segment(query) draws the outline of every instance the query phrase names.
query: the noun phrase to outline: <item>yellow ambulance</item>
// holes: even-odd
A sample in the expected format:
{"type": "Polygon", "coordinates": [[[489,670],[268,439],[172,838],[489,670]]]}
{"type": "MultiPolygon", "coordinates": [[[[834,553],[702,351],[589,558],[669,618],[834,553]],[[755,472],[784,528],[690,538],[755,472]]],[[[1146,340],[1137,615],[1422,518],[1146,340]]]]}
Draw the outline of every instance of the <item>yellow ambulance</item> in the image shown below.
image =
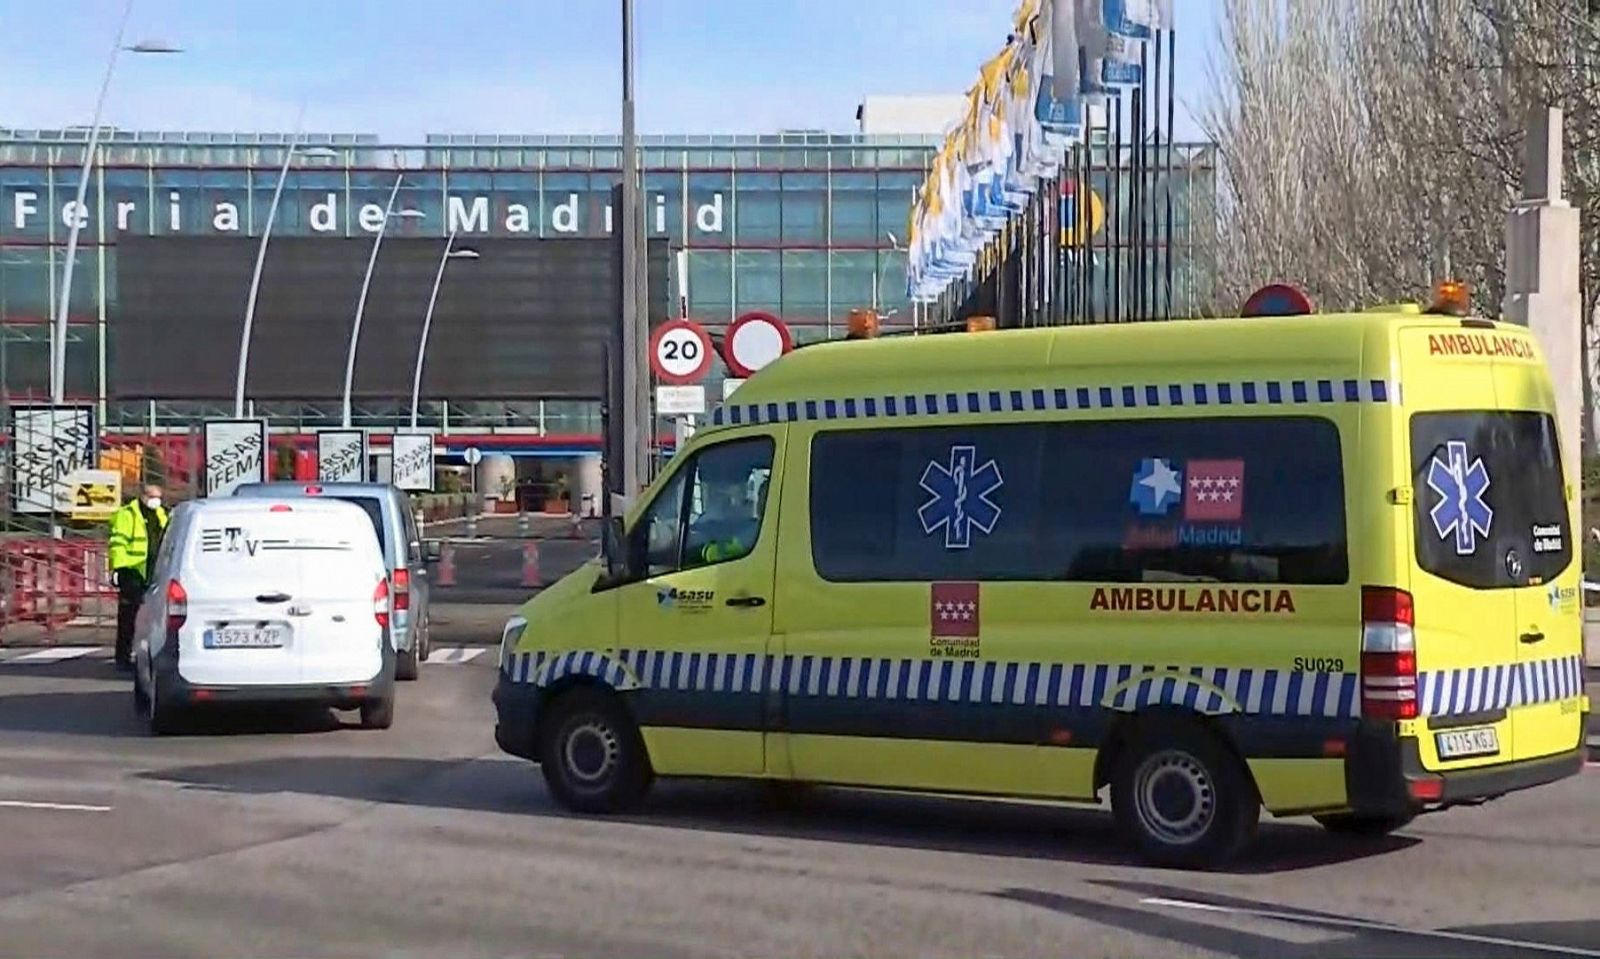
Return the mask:
{"type": "Polygon", "coordinates": [[[609,537],[605,555],[530,600],[504,628],[495,700],[499,746],[540,763],[553,795],[572,809],[604,813],[636,803],[655,776],[737,777],[1109,804],[1126,836],[1149,861],[1203,867],[1224,861],[1251,839],[1260,814],[1310,814],[1332,832],[1383,834],[1427,812],[1557,780],[1582,770],[1585,715],[1574,489],[1558,454],[1552,389],[1536,343],[1526,328],[1409,310],[891,337],[804,347],[751,378],[678,455],[609,537]]]}

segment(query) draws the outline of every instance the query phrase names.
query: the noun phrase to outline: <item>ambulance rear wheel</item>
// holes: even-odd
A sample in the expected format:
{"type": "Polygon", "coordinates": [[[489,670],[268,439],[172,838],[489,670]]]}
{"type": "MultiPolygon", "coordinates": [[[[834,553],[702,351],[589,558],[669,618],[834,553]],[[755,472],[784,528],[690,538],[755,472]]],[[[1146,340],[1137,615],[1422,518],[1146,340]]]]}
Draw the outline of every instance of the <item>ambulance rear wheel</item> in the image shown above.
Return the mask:
{"type": "Polygon", "coordinates": [[[652,775],[642,738],[634,722],[615,695],[592,688],[578,687],[561,694],[550,704],[540,722],[541,730],[539,755],[542,772],[552,795],[567,809],[585,813],[615,813],[635,807],[648,789],[652,775]]]}
{"type": "Polygon", "coordinates": [[[1369,815],[1346,813],[1313,816],[1314,820],[1330,833],[1347,836],[1374,838],[1386,836],[1406,826],[1415,818],[1415,814],[1369,815]]]}
{"type": "Polygon", "coordinates": [[[1125,742],[1112,777],[1111,803],[1121,831],[1146,860],[1154,864],[1184,868],[1212,868],[1226,863],[1254,836],[1261,805],[1255,788],[1241,761],[1221,741],[1196,722],[1178,719],[1156,719],[1137,722],[1125,742]]]}

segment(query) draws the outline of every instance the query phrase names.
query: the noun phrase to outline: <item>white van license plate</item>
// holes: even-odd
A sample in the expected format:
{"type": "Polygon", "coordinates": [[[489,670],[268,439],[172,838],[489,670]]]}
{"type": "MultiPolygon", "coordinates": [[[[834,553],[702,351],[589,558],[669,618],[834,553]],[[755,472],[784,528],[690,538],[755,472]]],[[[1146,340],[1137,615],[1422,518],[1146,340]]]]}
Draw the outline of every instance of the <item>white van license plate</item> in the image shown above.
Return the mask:
{"type": "Polygon", "coordinates": [[[1482,727],[1447,731],[1436,733],[1437,752],[1441,759],[1457,759],[1477,756],[1498,754],[1499,750],[1497,731],[1491,727],[1482,727]]]}
{"type": "Polygon", "coordinates": [[[283,629],[279,626],[223,626],[207,631],[205,635],[205,646],[209,648],[274,648],[283,646],[283,629]]]}

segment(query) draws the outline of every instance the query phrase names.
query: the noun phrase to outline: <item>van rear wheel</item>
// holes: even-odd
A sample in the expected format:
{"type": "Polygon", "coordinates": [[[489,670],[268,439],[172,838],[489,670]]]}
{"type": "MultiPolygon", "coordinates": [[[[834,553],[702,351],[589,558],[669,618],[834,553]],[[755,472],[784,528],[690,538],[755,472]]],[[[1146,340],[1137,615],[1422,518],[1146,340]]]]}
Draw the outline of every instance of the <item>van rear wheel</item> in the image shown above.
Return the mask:
{"type": "Polygon", "coordinates": [[[581,686],[559,696],[544,712],[538,752],[542,772],[552,795],[567,809],[587,813],[613,813],[636,806],[648,789],[652,776],[643,742],[635,723],[614,695],[581,686]]]}
{"type": "Polygon", "coordinates": [[[1111,796],[1114,814],[1124,835],[1138,848],[1143,858],[1153,863],[1184,868],[1212,868],[1228,862],[1253,836],[1259,820],[1260,801],[1253,783],[1239,759],[1211,733],[1193,721],[1163,718],[1138,721],[1126,742],[1113,772],[1111,796]]]}
{"type": "Polygon", "coordinates": [[[395,697],[392,693],[379,699],[366,701],[361,704],[359,711],[361,724],[364,729],[388,729],[393,725],[395,710],[395,697]]]}
{"type": "Polygon", "coordinates": [[[1415,814],[1408,813],[1385,815],[1364,815],[1352,813],[1316,815],[1314,820],[1331,833],[1345,836],[1374,838],[1386,836],[1406,826],[1415,818],[1415,814]]]}
{"type": "Polygon", "coordinates": [[[172,735],[180,731],[180,726],[183,718],[181,704],[170,701],[170,697],[161,693],[159,679],[153,679],[145,694],[145,716],[150,734],[157,736],[172,735]]]}
{"type": "Polygon", "coordinates": [[[415,646],[411,649],[398,652],[396,658],[396,668],[395,679],[403,681],[412,681],[417,679],[419,675],[419,653],[415,646]]]}

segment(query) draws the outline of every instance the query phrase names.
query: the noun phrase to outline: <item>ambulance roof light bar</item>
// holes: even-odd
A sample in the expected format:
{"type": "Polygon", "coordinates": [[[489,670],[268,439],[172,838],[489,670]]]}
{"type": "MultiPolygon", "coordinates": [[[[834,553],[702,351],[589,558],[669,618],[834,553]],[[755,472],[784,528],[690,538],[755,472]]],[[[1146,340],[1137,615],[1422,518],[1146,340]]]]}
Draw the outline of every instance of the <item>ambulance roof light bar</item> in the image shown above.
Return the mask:
{"type": "Polygon", "coordinates": [[[1241,317],[1287,316],[1308,315],[1315,312],[1315,307],[1309,297],[1301,290],[1288,284],[1272,283],[1261,287],[1246,300],[1241,311],[1241,317]]]}
{"type": "Polygon", "coordinates": [[[1470,313],[1471,303],[1471,287],[1461,280],[1445,279],[1436,284],[1432,302],[1427,312],[1430,314],[1463,317],[1470,313]]]}

